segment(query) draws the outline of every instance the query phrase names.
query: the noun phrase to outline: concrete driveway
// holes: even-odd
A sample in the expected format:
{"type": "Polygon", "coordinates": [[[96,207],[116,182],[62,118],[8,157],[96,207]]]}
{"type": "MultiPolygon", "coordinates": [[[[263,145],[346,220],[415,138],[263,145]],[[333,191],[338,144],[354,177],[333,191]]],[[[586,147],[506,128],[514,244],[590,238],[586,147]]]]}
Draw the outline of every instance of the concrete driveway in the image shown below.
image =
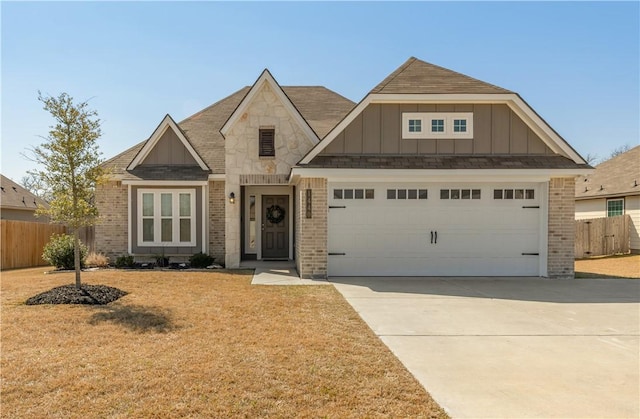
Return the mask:
{"type": "Polygon", "coordinates": [[[332,278],[331,281],[371,328],[452,417],[495,418],[638,418],[640,414],[640,355],[639,340],[640,318],[640,280],[599,279],[547,280],[536,278],[465,278],[461,279],[417,278],[332,278]]]}

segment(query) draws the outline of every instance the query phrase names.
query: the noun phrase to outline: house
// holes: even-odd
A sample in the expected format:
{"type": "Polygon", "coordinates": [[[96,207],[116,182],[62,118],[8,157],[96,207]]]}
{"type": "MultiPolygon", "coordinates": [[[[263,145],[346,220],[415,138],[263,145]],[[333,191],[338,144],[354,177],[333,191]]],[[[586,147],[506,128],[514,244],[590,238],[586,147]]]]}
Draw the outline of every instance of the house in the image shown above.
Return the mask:
{"type": "Polygon", "coordinates": [[[19,184],[0,174],[0,218],[4,220],[30,221],[32,222],[49,223],[49,217],[36,217],[35,213],[39,206],[48,207],[46,202],[29,191],[19,184]]]}
{"type": "Polygon", "coordinates": [[[282,87],[266,69],[255,82],[178,123],[167,114],[148,139],[105,162],[112,172],[111,181],[96,191],[96,201],[104,221],[96,227],[96,249],[113,257],[127,253],[142,259],[158,253],[182,258],[200,251],[210,254],[231,269],[248,260],[294,260],[301,278],[362,275],[407,276],[536,276],[558,278],[573,277],[573,226],[575,177],[591,170],[581,156],[516,93],[411,57],[356,104],[325,87],[282,87]]]}
{"type": "Polygon", "coordinates": [[[618,216],[616,215],[630,214],[630,247],[632,253],[640,253],[640,146],[637,146],[626,152],[618,155],[596,166],[594,172],[585,176],[581,176],[576,180],[575,195],[575,220],[618,216]]]}

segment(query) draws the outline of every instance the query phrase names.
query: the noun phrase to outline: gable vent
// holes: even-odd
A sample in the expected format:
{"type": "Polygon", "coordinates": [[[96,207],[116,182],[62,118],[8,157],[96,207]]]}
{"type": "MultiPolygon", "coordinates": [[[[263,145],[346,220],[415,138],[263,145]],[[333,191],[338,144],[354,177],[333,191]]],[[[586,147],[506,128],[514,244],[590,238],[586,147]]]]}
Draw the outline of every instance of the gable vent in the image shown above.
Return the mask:
{"type": "Polygon", "coordinates": [[[275,156],[275,129],[259,129],[259,156],[265,156],[270,157],[275,156]]]}

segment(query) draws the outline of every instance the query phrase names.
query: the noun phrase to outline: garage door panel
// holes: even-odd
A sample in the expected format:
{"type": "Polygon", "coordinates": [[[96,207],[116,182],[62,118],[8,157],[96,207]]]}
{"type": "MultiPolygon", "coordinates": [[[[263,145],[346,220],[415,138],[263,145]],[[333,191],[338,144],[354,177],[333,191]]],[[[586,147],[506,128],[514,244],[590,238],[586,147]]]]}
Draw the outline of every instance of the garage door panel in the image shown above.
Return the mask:
{"type": "MultiPolygon", "coordinates": [[[[538,206],[538,186],[533,184],[523,185],[486,185],[473,187],[481,190],[481,199],[440,199],[440,188],[465,188],[458,185],[428,185],[412,186],[417,189],[428,189],[428,200],[387,199],[387,189],[412,187],[407,185],[371,184],[345,187],[375,189],[375,200],[332,200],[330,192],[330,205],[340,205],[346,208],[331,208],[329,214],[329,252],[345,254],[329,256],[329,276],[365,275],[378,276],[450,276],[539,275],[539,240],[540,208],[523,208],[523,206],[538,206]],[[494,188],[515,188],[535,190],[535,199],[493,200],[494,188]]],[[[336,186],[330,184],[330,191],[336,186]]]]}

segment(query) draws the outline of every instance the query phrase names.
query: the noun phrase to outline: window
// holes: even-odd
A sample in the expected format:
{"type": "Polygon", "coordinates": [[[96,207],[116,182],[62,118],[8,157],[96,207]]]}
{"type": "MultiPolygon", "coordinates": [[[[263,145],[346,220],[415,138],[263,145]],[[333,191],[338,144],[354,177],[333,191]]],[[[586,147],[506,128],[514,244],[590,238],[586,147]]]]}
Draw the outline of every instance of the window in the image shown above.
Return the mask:
{"type": "Polygon", "coordinates": [[[469,199],[477,200],[481,199],[481,189],[440,189],[440,199],[445,200],[451,199],[460,200],[458,199],[467,200],[471,200],[469,199]]]}
{"type": "Polygon", "coordinates": [[[467,120],[465,119],[454,119],[453,122],[453,126],[454,132],[466,132],[467,124],[467,120]]]}
{"type": "Polygon", "coordinates": [[[275,157],[275,130],[271,128],[269,129],[259,129],[259,157],[275,157]]]}
{"type": "Polygon", "coordinates": [[[432,119],[431,122],[431,132],[438,133],[443,133],[444,131],[444,119],[432,119]]]}
{"type": "Polygon", "coordinates": [[[493,194],[495,200],[505,199],[506,200],[519,199],[523,199],[530,200],[535,199],[535,189],[494,189],[493,194]]]}
{"type": "Polygon", "coordinates": [[[154,189],[138,189],[138,246],[196,246],[195,231],[195,189],[168,190],[154,189]]]}
{"type": "Polygon", "coordinates": [[[394,200],[394,199],[403,200],[414,200],[418,199],[422,200],[426,200],[428,196],[427,189],[387,189],[387,199],[394,200]]]}
{"type": "Polygon", "coordinates": [[[407,139],[457,138],[473,139],[473,112],[406,112],[402,114],[402,138],[407,139]]]}
{"type": "Polygon", "coordinates": [[[366,199],[374,199],[374,189],[333,189],[333,199],[359,199],[357,200],[366,199]]]}
{"type": "Polygon", "coordinates": [[[612,199],[607,201],[607,217],[611,217],[621,215],[625,214],[624,213],[624,199],[612,199]]]}
{"type": "Polygon", "coordinates": [[[422,132],[422,120],[420,119],[409,119],[408,125],[409,131],[410,132],[415,132],[417,133],[422,132]]]}

